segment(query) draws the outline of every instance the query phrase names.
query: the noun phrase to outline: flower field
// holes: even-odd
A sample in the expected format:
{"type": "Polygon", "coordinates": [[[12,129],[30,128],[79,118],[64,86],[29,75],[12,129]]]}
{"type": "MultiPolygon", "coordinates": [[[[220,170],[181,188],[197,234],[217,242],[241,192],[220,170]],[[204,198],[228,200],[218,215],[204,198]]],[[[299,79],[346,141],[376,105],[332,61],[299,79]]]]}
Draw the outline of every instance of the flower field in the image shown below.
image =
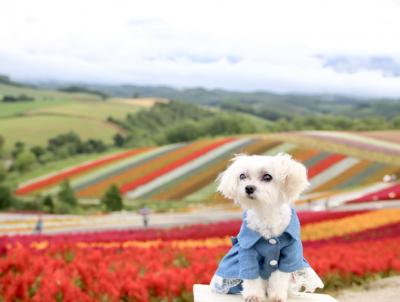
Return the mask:
{"type": "Polygon", "coordinates": [[[390,186],[374,192],[365,195],[357,199],[353,200],[352,200],[348,203],[358,203],[375,201],[384,200],[390,200],[399,199],[400,197],[400,185],[398,182],[397,184],[390,186]]]}
{"type": "MultiPolygon", "coordinates": [[[[206,225],[195,225],[178,228],[122,231],[57,235],[40,235],[0,237],[0,301],[183,301],[192,301],[191,292],[193,283],[208,283],[217,266],[218,262],[230,247],[230,236],[239,232],[240,220],[206,225]]],[[[302,236],[305,256],[324,281],[327,289],[362,282],[373,277],[400,273],[400,209],[388,209],[386,210],[343,212],[300,212],[299,217],[302,224],[302,236]]]]}
{"type": "Polygon", "coordinates": [[[77,176],[82,174],[94,168],[97,168],[107,164],[113,162],[132,156],[137,155],[149,149],[150,148],[142,148],[120,153],[113,155],[107,156],[100,159],[83,164],[77,167],[73,167],[53,174],[48,177],[31,182],[29,182],[17,191],[16,193],[22,195],[40,189],[44,187],[53,185],[58,183],[73,176],[77,176]]]}
{"type": "Polygon", "coordinates": [[[396,139],[394,139],[390,136],[396,136],[395,133],[377,136],[377,135],[365,133],[361,134],[348,132],[328,131],[307,131],[301,134],[303,135],[310,136],[319,138],[325,140],[352,145],[358,148],[363,148],[367,149],[371,151],[376,151],[388,154],[400,155],[400,147],[396,139]]]}
{"type": "Polygon", "coordinates": [[[380,183],[384,175],[389,174],[400,176],[400,152],[398,145],[385,140],[354,133],[328,132],[312,132],[292,133],[286,137],[298,137],[296,143],[289,142],[284,135],[276,136],[248,136],[208,139],[160,147],[145,148],[129,150],[61,171],[21,184],[16,192],[19,195],[57,192],[59,183],[67,179],[80,198],[100,198],[111,184],[116,184],[127,199],[136,199],[160,201],[181,200],[193,202],[214,201],[225,201],[215,193],[215,178],[227,165],[233,154],[243,152],[251,154],[275,154],[279,152],[287,152],[307,166],[311,187],[303,199],[309,201],[318,200],[318,192],[325,198],[348,190],[358,190],[358,194],[344,198],[341,202],[368,200],[398,199],[398,188],[387,193],[384,198],[380,191],[389,188],[384,183],[373,189],[369,187],[380,183]],[[307,145],[301,141],[302,137],[310,137],[323,145],[327,140],[339,146],[351,146],[360,150],[374,152],[374,161],[367,154],[360,157],[307,145]],[[391,161],[395,160],[394,164],[388,163],[387,156],[391,156],[391,161]],[[377,155],[381,154],[382,160],[377,155]]]}

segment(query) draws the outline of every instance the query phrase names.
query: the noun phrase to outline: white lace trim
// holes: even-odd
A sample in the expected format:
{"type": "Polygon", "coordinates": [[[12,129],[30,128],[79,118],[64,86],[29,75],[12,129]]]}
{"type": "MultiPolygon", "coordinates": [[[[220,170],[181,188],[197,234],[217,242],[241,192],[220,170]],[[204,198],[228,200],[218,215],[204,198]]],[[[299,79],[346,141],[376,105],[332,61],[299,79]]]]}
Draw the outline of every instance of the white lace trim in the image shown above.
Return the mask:
{"type": "MultiPolygon", "coordinates": [[[[309,292],[314,292],[318,288],[323,288],[324,286],[322,281],[312,268],[308,267],[291,273],[291,277],[289,287],[290,292],[302,292],[300,291],[309,292]]],[[[211,290],[217,293],[223,294],[227,294],[230,289],[240,284],[243,281],[240,279],[226,279],[217,275],[214,275],[210,283],[211,290]]]]}
{"type": "Polygon", "coordinates": [[[224,294],[228,294],[229,290],[234,287],[240,284],[243,281],[240,279],[226,279],[216,275],[214,275],[210,283],[211,290],[217,293],[224,294]]]}
{"type": "Polygon", "coordinates": [[[323,282],[322,281],[316,273],[311,267],[307,267],[305,268],[292,273],[291,277],[290,286],[290,290],[293,292],[298,292],[302,291],[307,292],[313,292],[318,288],[323,288],[324,286],[323,282]]]}

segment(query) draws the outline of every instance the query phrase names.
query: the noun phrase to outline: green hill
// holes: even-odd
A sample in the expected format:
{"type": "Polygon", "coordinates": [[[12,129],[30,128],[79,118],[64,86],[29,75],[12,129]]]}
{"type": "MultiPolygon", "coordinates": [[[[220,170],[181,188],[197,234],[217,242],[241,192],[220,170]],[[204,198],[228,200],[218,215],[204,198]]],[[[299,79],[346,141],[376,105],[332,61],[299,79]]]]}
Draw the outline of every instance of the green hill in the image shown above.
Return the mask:
{"type": "Polygon", "coordinates": [[[111,142],[113,136],[117,133],[123,133],[123,130],[108,121],[108,117],[123,118],[128,113],[133,113],[140,107],[130,104],[125,104],[111,101],[104,101],[100,95],[88,93],[76,93],[56,91],[47,89],[13,85],[9,84],[0,84],[0,133],[5,138],[5,150],[8,152],[17,141],[21,141],[25,142],[29,145],[42,145],[46,143],[48,139],[62,133],[73,131],[77,133],[83,138],[90,138],[101,139],[107,142],[111,142]],[[34,101],[24,102],[16,102],[10,103],[1,101],[6,96],[10,96],[18,98],[20,96],[29,96],[34,101]]]}
{"type": "Polygon", "coordinates": [[[0,135],[5,138],[5,152],[9,152],[17,141],[25,142],[29,146],[45,144],[48,140],[56,135],[73,131],[84,139],[100,139],[105,143],[110,144],[116,134],[120,134],[120,146],[135,146],[181,142],[209,136],[247,133],[304,130],[383,130],[400,128],[400,102],[396,100],[362,99],[342,96],[320,95],[278,94],[266,92],[240,92],[221,90],[208,90],[200,88],[186,89],[176,89],[168,87],[159,87],[124,85],[101,85],[77,84],[69,85],[53,83],[34,86],[17,83],[6,77],[0,77],[0,135]],[[182,101],[178,107],[174,103],[151,101],[140,102],[140,97],[162,97],[166,100],[182,101]]]}
{"type": "MultiPolygon", "coordinates": [[[[278,94],[265,91],[247,92],[242,92],[219,89],[190,88],[184,89],[180,89],[164,86],[113,85],[87,84],[80,83],[73,86],[78,86],[88,89],[99,91],[111,96],[130,97],[134,95],[142,97],[161,97],[176,100],[193,102],[199,104],[204,104],[221,107],[221,108],[250,113],[267,119],[276,120],[280,118],[292,118],[298,116],[333,115],[339,115],[352,118],[357,118],[374,117],[378,116],[391,119],[398,117],[400,110],[400,99],[362,98],[348,96],[327,94],[315,95],[309,95],[292,93],[288,94],[278,94]]],[[[52,83],[50,84],[43,84],[43,87],[49,87],[55,89],[62,87],[61,83],[52,83]]]]}
{"type": "Polygon", "coordinates": [[[94,88],[81,88],[74,86],[52,90],[43,88],[13,85],[9,84],[0,84],[0,132],[5,140],[5,152],[10,152],[16,142],[23,141],[28,147],[36,145],[44,146],[49,139],[63,133],[75,132],[83,139],[100,139],[107,144],[112,144],[114,136],[118,133],[127,138],[123,144],[133,146],[159,144],[192,140],[203,136],[258,132],[264,132],[270,124],[267,120],[248,113],[229,113],[219,107],[202,106],[181,102],[166,103],[157,99],[147,99],[133,98],[129,99],[113,98],[106,98],[94,88]],[[33,101],[25,101],[1,102],[5,97],[13,100],[28,99],[33,101]]]}

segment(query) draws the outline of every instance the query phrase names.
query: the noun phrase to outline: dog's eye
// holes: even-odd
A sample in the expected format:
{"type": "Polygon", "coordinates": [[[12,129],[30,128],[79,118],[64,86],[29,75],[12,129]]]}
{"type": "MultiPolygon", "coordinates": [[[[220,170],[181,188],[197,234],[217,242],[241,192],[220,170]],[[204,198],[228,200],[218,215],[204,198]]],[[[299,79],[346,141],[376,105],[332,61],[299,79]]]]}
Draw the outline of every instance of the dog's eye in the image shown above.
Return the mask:
{"type": "Polygon", "coordinates": [[[263,175],[262,180],[268,182],[269,182],[273,179],[271,175],[267,173],[263,175]]]}
{"type": "Polygon", "coordinates": [[[242,175],[241,173],[239,177],[240,179],[241,180],[247,179],[246,178],[246,176],[243,172],[242,175]]]}

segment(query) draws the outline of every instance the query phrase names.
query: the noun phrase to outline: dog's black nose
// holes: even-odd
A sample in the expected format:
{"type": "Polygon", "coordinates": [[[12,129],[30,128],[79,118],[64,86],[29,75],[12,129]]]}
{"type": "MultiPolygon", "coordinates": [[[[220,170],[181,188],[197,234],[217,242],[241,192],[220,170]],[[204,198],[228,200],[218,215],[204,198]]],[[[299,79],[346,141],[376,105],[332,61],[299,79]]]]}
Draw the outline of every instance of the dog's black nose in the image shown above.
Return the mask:
{"type": "Polygon", "coordinates": [[[256,186],[249,185],[245,187],[245,189],[246,193],[250,195],[251,194],[253,194],[256,188],[254,187],[256,186]]]}

